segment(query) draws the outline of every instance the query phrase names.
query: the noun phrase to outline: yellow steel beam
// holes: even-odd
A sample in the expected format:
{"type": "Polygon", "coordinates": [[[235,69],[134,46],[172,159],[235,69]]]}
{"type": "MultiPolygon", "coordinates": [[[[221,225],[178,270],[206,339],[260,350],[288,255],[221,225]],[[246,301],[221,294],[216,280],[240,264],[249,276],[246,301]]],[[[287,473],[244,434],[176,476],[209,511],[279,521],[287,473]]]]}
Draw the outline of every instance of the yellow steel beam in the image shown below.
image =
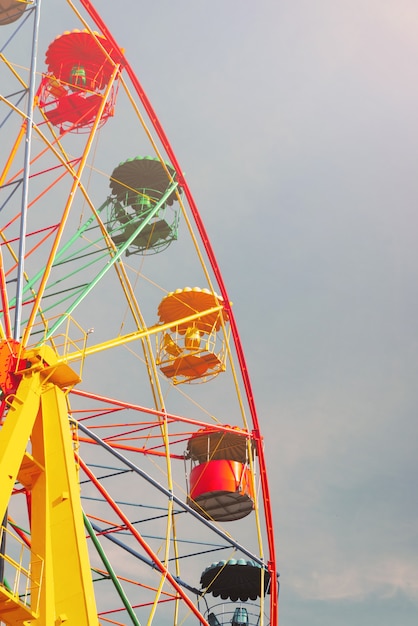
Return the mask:
{"type": "Polygon", "coordinates": [[[58,362],[65,363],[76,361],[84,358],[89,355],[98,353],[108,349],[136,341],[144,337],[156,334],[200,318],[213,313],[223,310],[223,305],[218,305],[204,311],[200,311],[196,313],[169,323],[156,325],[143,329],[137,330],[131,333],[117,337],[102,343],[86,347],[80,350],[68,353],[58,358],[58,362]]]}
{"type": "MultiPolygon", "coordinates": [[[[40,581],[39,591],[31,599],[31,607],[36,616],[30,622],[32,626],[51,626],[55,624],[67,624],[71,626],[99,626],[83,520],[79,485],[65,393],[62,388],[77,381],[78,377],[67,365],[62,370],[62,364],[57,363],[52,349],[45,346],[38,351],[28,351],[25,355],[31,367],[19,373],[22,377],[15,394],[8,397],[9,409],[0,432],[0,519],[6,513],[15,482],[19,477],[31,493],[32,510],[31,523],[31,549],[36,558],[32,561],[31,570],[34,580],[40,581]],[[26,450],[29,439],[31,443],[30,455],[26,450]]],[[[20,604],[16,601],[16,607],[7,614],[7,623],[11,626],[21,626],[20,604]]]]}
{"type": "Polygon", "coordinates": [[[38,478],[32,490],[32,504],[33,510],[31,535],[33,552],[44,557],[44,570],[40,601],[40,618],[35,622],[36,626],[49,626],[62,623],[73,625],[98,626],[98,620],[84,528],[79,486],[65,396],[61,388],[49,382],[41,395],[41,409],[32,433],[32,453],[38,464],[44,464],[45,470],[42,477],[38,478]]]}
{"type": "Polygon", "coordinates": [[[34,372],[32,376],[24,377],[21,382],[12,400],[9,411],[0,431],[0,519],[3,519],[7,510],[12,491],[24,457],[27,445],[37,414],[40,402],[40,394],[41,382],[39,372],[34,372]]]}

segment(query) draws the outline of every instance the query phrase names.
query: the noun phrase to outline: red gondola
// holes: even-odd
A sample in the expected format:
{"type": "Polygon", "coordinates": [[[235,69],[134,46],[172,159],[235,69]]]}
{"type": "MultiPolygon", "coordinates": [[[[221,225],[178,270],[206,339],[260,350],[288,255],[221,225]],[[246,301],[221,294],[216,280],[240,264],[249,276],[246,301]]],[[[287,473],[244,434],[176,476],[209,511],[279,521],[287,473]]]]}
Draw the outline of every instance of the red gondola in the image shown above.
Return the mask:
{"type": "MultiPolygon", "coordinates": [[[[72,130],[79,130],[90,126],[95,119],[102,103],[103,93],[108,85],[116,65],[121,63],[122,56],[121,51],[117,50],[101,35],[87,31],[74,30],[70,32],[66,32],[56,38],[47,49],[46,56],[47,72],[40,86],[39,104],[50,123],[63,129],[72,130]]],[[[116,92],[113,88],[104,108],[101,120],[102,125],[113,113],[116,92]]]]}

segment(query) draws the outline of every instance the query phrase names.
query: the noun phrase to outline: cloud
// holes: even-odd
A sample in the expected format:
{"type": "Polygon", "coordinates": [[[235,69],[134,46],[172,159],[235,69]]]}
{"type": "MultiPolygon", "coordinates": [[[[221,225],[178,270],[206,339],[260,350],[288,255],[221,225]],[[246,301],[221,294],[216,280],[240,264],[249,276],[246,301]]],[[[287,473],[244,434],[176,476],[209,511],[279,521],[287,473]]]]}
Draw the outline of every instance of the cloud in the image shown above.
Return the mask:
{"type": "MultiPolygon", "coordinates": [[[[369,596],[376,595],[382,599],[393,598],[400,592],[406,595],[413,601],[418,601],[418,566],[412,556],[409,560],[385,559],[375,562],[360,562],[355,566],[351,565],[330,567],[319,563],[317,568],[309,572],[304,576],[296,575],[291,577],[287,583],[291,583],[293,590],[305,599],[326,600],[362,600],[369,596]]],[[[334,561],[341,563],[341,559],[337,557],[334,561]]]]}

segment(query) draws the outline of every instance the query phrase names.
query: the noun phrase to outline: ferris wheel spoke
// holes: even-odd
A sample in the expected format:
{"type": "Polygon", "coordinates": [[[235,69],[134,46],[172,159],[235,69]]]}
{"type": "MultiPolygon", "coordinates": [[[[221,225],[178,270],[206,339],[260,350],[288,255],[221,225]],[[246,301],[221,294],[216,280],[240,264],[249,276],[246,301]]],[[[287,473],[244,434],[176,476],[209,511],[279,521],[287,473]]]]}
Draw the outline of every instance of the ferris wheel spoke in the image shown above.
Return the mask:
{"type": "MultiPolygon", "coordinates": [[[[119,517],[130,531],[134,537],[149,556],[163,576],[166,577],[177,592],[183,599],[193,613],[199,618],[200,615],[196,608],[187,595],[185,595],[181,587],[163,563],[146,543],[123,512],[114,504],[104,488],[100,484],[84,462],[79,458],[80,466],[96,487],[105,497],[107,501],[111,503],[114,509],[119,517]]],[[[206,626],[210,626],[205,622],[203,622],[206,626]]]]}
{"type": "Polygon", "coordinates": [[[134,626],[140,626],[140,622],[134,612],[132,606],[127,597],[114,569],[113,568],[102,547],[97,537],[93,526],[86,515],[83,514],[84,523],[87,531],[102,561],[108,575],[112,581],[134,626]]]}
{"type": "Polygon", "coordinates": [[[253,553],[248,550],[237,542],[221,529],[217,527],[214,523],[201,515],[181,499],[176,496],[168,489],[154,479],[138,466],[132,462],[82,424],[79,422],[79,429],[86,435],[106,450],[113,456],[128,467],[134,472],[143,478],[159,491],[165,495],[184,510],[191,514],[192,516],[197,518],[201,523],[225,541],[235,549],[241,552],[260,565],[264,565],[263,560],[253,553]]]}

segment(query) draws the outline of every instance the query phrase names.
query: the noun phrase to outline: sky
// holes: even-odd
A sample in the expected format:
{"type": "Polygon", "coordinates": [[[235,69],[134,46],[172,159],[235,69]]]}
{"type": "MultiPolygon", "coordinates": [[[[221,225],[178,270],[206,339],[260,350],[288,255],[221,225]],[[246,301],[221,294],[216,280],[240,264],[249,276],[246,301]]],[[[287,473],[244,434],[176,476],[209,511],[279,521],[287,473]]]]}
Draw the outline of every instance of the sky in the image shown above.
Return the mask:
{"type": "Polygon", "coordinates": [[[412,0],[257,0],[183,0],[140,3],[136,0],[119,0],[120,11],[111,3],[98,7],[131,62],[166,131],[197,202],[231,297],[252,380],[265,444],[272,498],[280,582],[280,626],[313,626],[416,626],[418,614],[418,501],[416,493],[417,454],[418,292],[417,212],[418,92],[415,69],[418,65],[418,5],[412,0]]]}
{"type": "MultiPolygon", "coordinates": [[[[232,298],[254,386],[264,436],[271,484],[281,585],[280,614],[281,626],[415,625],[418,615],[418,502],[416,494],[417,450],[417,208],[418,192],[416,174],[418,143],[416,70],[418,58],[418,6],[412,1],[235,1],[157,3],[140,8],[135,49],[138,73],[165,127],[195,195],[232,298]]],[[[124,34],[129,55],[130,27],[115,24],[114,30],[124,34]]],[[[126,2],[128,15],[134,13],[138,4],[126,2]]]]}

